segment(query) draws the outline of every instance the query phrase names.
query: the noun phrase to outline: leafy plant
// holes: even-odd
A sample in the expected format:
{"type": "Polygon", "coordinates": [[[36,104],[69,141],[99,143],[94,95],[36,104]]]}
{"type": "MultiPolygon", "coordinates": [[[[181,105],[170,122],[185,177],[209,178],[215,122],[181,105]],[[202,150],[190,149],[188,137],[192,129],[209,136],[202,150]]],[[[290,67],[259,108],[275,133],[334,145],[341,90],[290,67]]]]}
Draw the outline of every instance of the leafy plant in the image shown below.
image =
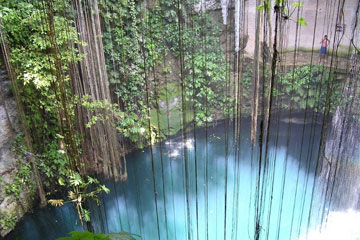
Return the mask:
{"type": "MultiPolygon", "coordinates": [[[[177,15],[167,15],[166,20],[168,23],[166,26],[165,34],[169,51],[172,51],[175,56],[179,56],[181,51],[183,51],[184,57],[184,73],[185,77],[184,88],[185,99],[187,103],[195,112],[194,120],[197,125],[203,125],[214,120],[216,113],[229,110],[224,108],[226,102],[230,101],[230,97],[226,96],[225,85],[227,80],[225,57],[220,46],[219,37],[221,33],[219,27],[213,23],[210,16],[206,13],[201,13],[190,16],[188,21],[191,22],[192,27],[183,27],[182,40],[183,49],[180,49],[178,36],[179,28],[177,20],[177,15]]],[[[176,10],[176,3],[175,6],[168,5],[171,10],[176,10]]]]}
{"type": "MultiPolygon", "coordinates": [[[[87,176],[85,180],[79,173],[70,171],[66,179],[61,178],[60,177],[58,181],[60,185],[65,186],[72,189],[68,193],[68,202],[75,203],[78,215],[82,225],[84,228],[84,221],[89,223],[90,219],[90,211],[84,207],[87,200],[94,200],[99,206],[100,202],[98,197],[101,192],[109,193],[110,191],[105,185],[101,185],[97,179],[89,176],[87,176]]],[[[54,206],[62,206],[66,202],[62,199],[50,199],[49,203],[54,206]]]]}
{"type": "MultiPolygon", "coordinates": [[[[104,47],[106,59],[106,65],[110,83],[112,84],[118,105],[119,110],[124,112],[123,118],[117,123],[117,129],[133,142],[137,142],[142,129],[146,126],[147,112],[146,102],[145,98],[146,94],[146,89],[144,75],[147,70],[146,66],[150,66],[148,62],[144,66],[144,61],[142,57],[141,45],[144,44],[145,38],[142,43],[139,36],[142,32],[140,28],[142,23],[139,9],[138,9],[134,0],[126,1],[119,0],[115,1],[100,1],[102,8],[101,14],[106,24],[103,35],[104,47]]],[[[148,47],[152,47],[152,54],[156,53],[153,45],[148,47]]],[[[145,132],[144,136],[148,135],[145,132]]]]}
{"type": "MultiPolygon", "coordinates": [[[[0,12],[2,20],[2,29],[10,48],[10,60],[15,72],[17,89],[25,115],[25,124],[31,138],[31,150],[25,148],[24,144],[16,149],[23,157],[39,160],[37,166],[45,177],[45,185],[50,188],[51,178],[57,179],[59,175],[65,175],[68,168],[70,159],[65,153],[69,142],[57,137],[61,135],[66,135],[70,128],[69,122],[75,121],[73,103],[68,73],[69,65],[82,59],[83,55],[79,53],[74,45],[85,45],[78,40],[78,36],[69,12],[70,7],[68,1],[55,0],[53,4],[54,8],[50,10],[41,2],[32,0],[28,1],[14,1],[6,0],[0,2],[0,12]],[[55,33],[56,46],[61,54],[58,59],[63,68],[58,73],[63,75],[63,87],[56,77],[56,58],[53,53],[54,45],[50,40],[51,31],[55,33]],[[48,18],[50,11],[55,11],[53,21],[49,25],[48,18]],[[67,124],[64,116],[65,108],[70,109],[67,124]],[[60,87],[65,90],[60,94],[60,87]],[[53,23],[54,31],[50,27],[53,23]]],[[[17,191],[14,186],[8,186],[8,192],[17,191]]],[[[72,144],[72,148],[78,147],[72,144]]],[[[77,141],[74,136],[72,140],[77,141]]]]}
{"type": "Polygon", "coordinates": [[[2,212],[0,210],[0,226],[1,226],[3,230],[13,229],[15,227],[17,220],[17,216],[15,216],[6,211],[2,212]]]}
{"type": "Polygon", "coordinates": [[[31,197],[33,197],[35,193],[36,185],[35,187],[32,181],[32,172],[31,165],[27,163],[22,160],[18,160],[17,163],[15,170],[10,174],[14,177],[12,177],[12,182],[6,183],[3,186],[4,191],[7,196],[11,195],[14,196],[15,200],[20,200],[20,195],[24,190],[25,189],[29,192],[31,197]]]}
{"type": "MultiPolygon", "coordinates": [[[[101,13],[106,23],[106,27],[103,35],[104,47],[106,58],[106,64],[110,82],[114,88],[114,91],[119,110],[124,113],[121,119],[118,120],[117,128],[122,135],[133,142],[137,142],[141,139],[147,139],[150,133],[148,133],[147,120],[149,118],[147,110],[146,97],[145,75],[149,70],[150,66],[159,58],[158,47],[148,37],[148,29],[145,27],[148,20],[140,21],[142,17],[141,13],[138,9],[135,0],[125,1],[118,0],[113,2],[105,1],[101,1],[102,9],[101,13]],[[143,59],[145,55],[147,55],[146,59],[143,59]]],[[[154,36],[155,28],[150,30],[154,36]]],[[[149,19],[149,14],[144,17],[149,19]]]]}
{"type": "MultiPolygon", "coordinates": [[[[58,128],[58,115],[61,111],[59,99],[59,83],[55,77],[55,60],[51,50],[52,46],[48,37],[49,29],[47,22],[44,18],[47,14],[47,10],[37,1],[10,1],[6,0],[1,2],[2,27],[11,48],[11,62],[15,70],[19,91],[26,115],[27,125],[31,132],[35,149],[33,149],[40,152],[43,150],[44,142],[51,141],[59,129],[58,128]]],[[[70,42],[77,44],[84,44],[79,42],[77,33],[74,27],[72,27],[72,21],[67,18],[64,12],[67,8],[65,1],[56,1],[55,5],[57,14],[54,20],[56,42],[61,52],[61,61],[65,78],[66,89],[70,94],[69,78],[67,74],[69,64],[80,60],[83,56],[79,53],[75,47],[70,47],[70,42]]]]}
{"type": "Polygon", "coordinates": [[[304,66],[295,68],[295,69],[283,75],[279,75],[279,85],[275,95],[276,96],[283,98],[284,107],[287,108],[290,100],[301,109],[310,108],[316,111],[321,111],[325,104],[327,93],[327,88],[330,83],[331,89],[331,102],[336,102],[340,97],[340,84],[335,81],[333,72],[328,71],[325,67],[319,66],[314,66],[306,65],[304,66]],[[288,99],[290,95],[292,99],[288,99]]]}

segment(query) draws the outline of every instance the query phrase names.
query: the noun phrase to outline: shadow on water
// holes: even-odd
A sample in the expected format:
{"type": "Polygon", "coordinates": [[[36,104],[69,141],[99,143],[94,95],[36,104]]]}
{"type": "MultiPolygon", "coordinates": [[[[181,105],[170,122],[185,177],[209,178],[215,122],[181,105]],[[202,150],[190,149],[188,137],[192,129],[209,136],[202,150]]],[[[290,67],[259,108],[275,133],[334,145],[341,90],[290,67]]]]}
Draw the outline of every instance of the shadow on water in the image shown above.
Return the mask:
{"type": "MultiPolygon", "coordinates": [[[[241,125],[241,138],[238,145],[234,146],[232,125],[226,129],[223,122],[209,129],[200,128],[196,130],[196,140],[190,132],[185,141],[178,135],[154,146],[151,153],[150,148],[135,151],[127,155],[129,179],[124,183],[104,181],[111,193],[103,196],[101,206],[92,205],[92,220],[96,232],[113,232],[126,231],[142,235],[146,240],[161,239],[181,240],[188,239],[213,239],[229,239],[252,239],[255,232],[255,201],[261,191],[261,232],[264,239],[297,239],[307,228],[311,203],[316,206],[316,201],[312,202],[312,192],[314,181],[314,173],[321,128],[318,124],[301,124],[290,121],[280,121],[270,131],[268,162],[266,177],[261,174],[261,182],[257,181],[259,147],[252,148],[250,141],[250,120],[244,119],[241,125]],[[228,158],[225,157],[225,130],[229,131],[228,158]],[[228,166],[226,173],[226,161],[228,166]]],[[[47,207],[27,216],[8,237],[8,239],[54,239],[74,230],[82,230],[75,209],[70,203],[60,208],[47,207]]],[[[316,215],[311,224],[316,223],[316,215]]]]}

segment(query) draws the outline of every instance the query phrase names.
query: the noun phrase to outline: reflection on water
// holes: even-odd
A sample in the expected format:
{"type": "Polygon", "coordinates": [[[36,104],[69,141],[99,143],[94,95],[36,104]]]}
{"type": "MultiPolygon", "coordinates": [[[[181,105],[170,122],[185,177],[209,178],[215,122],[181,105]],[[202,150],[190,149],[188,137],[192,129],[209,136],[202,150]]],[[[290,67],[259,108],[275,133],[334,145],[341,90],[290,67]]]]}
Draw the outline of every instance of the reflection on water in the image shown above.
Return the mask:
{"type": "Polygon", "coordinates": [[[360,220],[360,213],[353,210],[343,211],[344,212],[337,211],[333,211],[329,213],[327,221],[321,229],[317,228],[313,229],[310,229],[306,239],[305,233],[299,240],[340,240],[338,239],[345,240],[360,240],[360,230],[359,226],[360,220]]]}
{"type": "MultiPolygon", "coordinates": [[[[147,240],[165,239],[174,240],[197,239],[254,239],[255,233],[260,233],[260,239],[303,239],[308,228],[309,236],[313,236],[311,231],[317,227],[321,214],[321,207],[314,186],[314,172],[319,144],[319,127],[309,124],[292,124],[290,128],[288,124],[281,123],[276,135],[272,134],[269,141],[268,157],[259,165],[259,148],[250,146],[250,124],[243,121],[241,133],[241,138],[238,145],[233,144],[232,126],[225,128],[223,123],[214,128],[198,129],[195,135],[188,133],[188,138],[184,140],[180,137],[175,137],[153,147],[153,157],[149,149],[135,151],[127,156],[128,162],[129,180],[125,183],[105,182],[112,192],[103,196],[101,207],[92,206],[92,219],[95,230],[101,232],[113,232],[126,231],[142,235],[147,240]],[[228,140],[224,135],[228,130],[229,134],[228,140]]],[[[19,237],[23,239],[53,239],[75,229],[80,230],[75,209],[68,205],[61,208],[49,208],[37,211],[20,224],[10,238],[19,237]]]]}
{"type": "Polygon", "coordinates": [[[184,147],[185,148],[189,151],[195,150],[194,149],[194,139],[192,138],[188,139],[187,139],[184,141],[180,140],[180,142],[178,141],[165,141],[165,145],[168,149],[167,153],[167,157],[172,158],[174,158],[179,157],[181,152],[184,151],[184,147]]]}

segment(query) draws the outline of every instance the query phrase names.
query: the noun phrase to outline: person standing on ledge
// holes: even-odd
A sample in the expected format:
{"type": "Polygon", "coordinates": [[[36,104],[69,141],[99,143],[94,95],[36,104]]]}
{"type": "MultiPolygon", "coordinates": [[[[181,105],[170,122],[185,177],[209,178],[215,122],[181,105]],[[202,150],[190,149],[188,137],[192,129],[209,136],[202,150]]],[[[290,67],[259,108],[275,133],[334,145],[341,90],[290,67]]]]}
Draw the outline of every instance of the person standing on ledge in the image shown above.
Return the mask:
{"type": "Polygon", "coordinates": [[[326,62],[327,48],[330,42],[330,41],[327,36],[326,34],[322,40],[321,39],[320,57],[319,64],[320,64],[322,59],[325,59],[325,64],[326,62]]]}

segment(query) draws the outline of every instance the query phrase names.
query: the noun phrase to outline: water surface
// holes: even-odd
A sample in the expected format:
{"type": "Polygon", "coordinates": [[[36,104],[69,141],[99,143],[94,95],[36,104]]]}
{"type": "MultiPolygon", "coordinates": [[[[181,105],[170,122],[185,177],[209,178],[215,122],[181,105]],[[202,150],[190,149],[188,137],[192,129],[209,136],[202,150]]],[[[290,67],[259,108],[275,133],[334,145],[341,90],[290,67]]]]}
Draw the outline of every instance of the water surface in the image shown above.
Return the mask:
{"type": "MultiPolygon", "coordinates": [[[[103,196],[101,207],[92,206],[92,221],[96,232],[113,232],[126,231],[142,235],[142,239],[152,240],[161,239],[177,240],[194,239],[253,239],[257,232],[261,239],[297,239],[306,233],[307,228],[317,225],[321,209],[314,186],[314,170],[316,165],[320,128],[317,124],[290,124],[280,121],[271,128],[268,149],[264,144],[261,160],[259,146],[253,147],[250,142],[250,124],[248,120],[242,120],[240,137],[235,143],[233,127],[221,122],[215,127],[202,128],[187,133],[185,141],[180,135],[156,145],[151,149],[138,150],[127,155],[129,180],[125,183],[105,182],[112,192],[103,196]]],[[[9,239],[54,239],[74,230],[82,230],[73,205],[68,204],[60,208],[47,207],[27,216],[9,237],[9,239]]]]}

